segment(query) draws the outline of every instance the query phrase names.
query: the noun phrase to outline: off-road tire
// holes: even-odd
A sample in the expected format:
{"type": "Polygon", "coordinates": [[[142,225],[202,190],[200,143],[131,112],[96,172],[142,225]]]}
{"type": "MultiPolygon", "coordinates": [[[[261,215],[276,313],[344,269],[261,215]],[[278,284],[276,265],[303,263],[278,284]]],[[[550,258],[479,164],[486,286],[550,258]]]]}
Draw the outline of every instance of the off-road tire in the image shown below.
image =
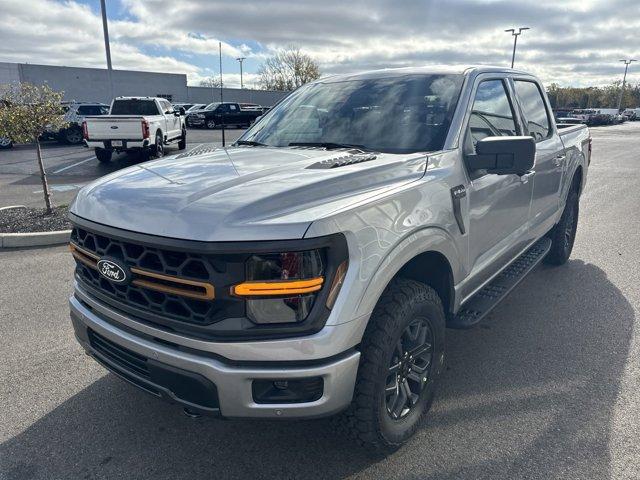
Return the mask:
{"type": "Polygon", "coordinates": [[[110,150],[103,149],[99,148],[95,148],[95,155],[99,162],[102,163],[108,163],[111,161],[112,157],[112,151],[110,150]]]}
{"type": "Polygon", "coordinates": [[[182,132],[180,140],[179,140],[177,145],[179,150],[184,150],[186,147],[186,130],[184,129],[183,128],[182,132]]]}
{"type": "Polygon", "coordinates": [[[549,252],[545,258],[544,262],[551,265],[563,265],[569,258],[574,244],[577,227],[579,211],[579,198],[577,188],[572,187],[568,195],[566,203],[560,220],[549,233],[548,236],[551,240],[552,244],[549,252]]]}
{"type": "Polygon", "coordinates": [[[445,341],[445,316],[441,301],[437,293],[431,287],[413,280],[399,278],[392,281],[381,297],[372,314],[361,345],[361,358],[352,402],[346,411],[332,420],[334,425],[340,432],[348,434],[369,451],[384,454],[394,451],[413,435],[422,422],[432,403],[439,377],[443,369],[445,341]],[[406,417],[398,419],[392,419],[387,409],[385,391],[389,365],[393,357],[394,348],[405,329],[416,318],[427,318],[434,336],[432,361],[428,369],[429,379],[426,383],[418,400],[406,417]]]}

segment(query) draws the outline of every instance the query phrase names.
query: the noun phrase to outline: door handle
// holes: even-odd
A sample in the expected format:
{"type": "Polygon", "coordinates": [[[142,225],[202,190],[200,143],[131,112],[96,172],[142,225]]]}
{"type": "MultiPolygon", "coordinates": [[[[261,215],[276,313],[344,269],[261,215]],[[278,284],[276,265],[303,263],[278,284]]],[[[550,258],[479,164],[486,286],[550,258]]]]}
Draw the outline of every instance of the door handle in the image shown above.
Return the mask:
{"type": "Polygon", "coordinates": [[[524,184],[528,183],[529,179],[533,177],[535,175],[535,171],[529,171],[520,176],[520,180],[522,184],[524,184]]]}
{"type": "Polygon", "coordinates": [[[561,154],[554,158],[554,162],[556,166],[561,166],[567,155],[561,154]]]}

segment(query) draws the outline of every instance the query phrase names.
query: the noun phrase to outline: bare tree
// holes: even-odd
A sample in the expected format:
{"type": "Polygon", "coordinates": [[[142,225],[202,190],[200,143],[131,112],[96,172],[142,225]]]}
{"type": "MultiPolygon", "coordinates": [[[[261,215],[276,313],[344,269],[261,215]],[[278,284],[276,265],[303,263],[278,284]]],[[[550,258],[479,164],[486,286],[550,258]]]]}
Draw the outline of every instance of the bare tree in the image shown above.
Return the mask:
{"type": "Polygon", "coordinates": [[[39,139],[47,131],[57,131],[67,126],[61,104],[63,93],[54,91],[47,85],[38,86],[27,83],[0,85],[0,137],[7,138],[14,142],[27,143],[35,143],[37,160],[42,184],[45,203],[48,214],[52,213],[51,197],[42,156],[39,139]]]}
{"type": "Polygon", "coordinates": [[[199,82],[199,85],[203,87],[216,88],[220,88],[221,86],[221,81],[219,77],[217,77],[212,76],[204,79],[199,82]]]}
{"type": "Polygon", "coordinates": [[[259,82],[263,89],[270,90],[291,91],[303,85],[320,77],[320,71],[318,63],[311,57],[303,52],[296,46],[291,46],[279,51],[271,57],[267,58],[259,68],[258,73],[260,77],[259,82]]]}

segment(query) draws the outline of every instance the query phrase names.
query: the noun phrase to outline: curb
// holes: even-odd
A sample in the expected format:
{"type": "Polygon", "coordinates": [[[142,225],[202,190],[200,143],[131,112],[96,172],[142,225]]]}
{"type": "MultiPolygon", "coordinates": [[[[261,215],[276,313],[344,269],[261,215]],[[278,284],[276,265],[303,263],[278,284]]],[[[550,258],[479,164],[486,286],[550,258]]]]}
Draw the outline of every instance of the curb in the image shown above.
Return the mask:
{"type": "Polygon", "coordinates": [[[0,233],[0,250],[12,248],[17,248],[43,246],[50,246],[68,243],[70,239],[71,230],[63,230],[61,231],[26,233],[0,233]]]}

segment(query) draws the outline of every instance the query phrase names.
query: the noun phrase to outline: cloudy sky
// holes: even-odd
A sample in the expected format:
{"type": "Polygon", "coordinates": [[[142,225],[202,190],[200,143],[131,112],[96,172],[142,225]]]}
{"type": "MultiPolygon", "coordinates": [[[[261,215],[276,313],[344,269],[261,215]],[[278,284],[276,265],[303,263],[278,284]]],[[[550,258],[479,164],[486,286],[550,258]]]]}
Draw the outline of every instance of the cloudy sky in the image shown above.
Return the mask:
{"type": "MultiPolygon", "coordinates": [[[[502,30],[515,26],[532,27],[519,38],[516,66],[537,73],[544,81],[570,85],[607,84],[621,77],[624,66],[617,60],[631,57],[640,59],[640,0],[316,0],[240,0],[107,0],[113,68],[186,73],[190,84],[196,84],[204,77],[218,73],[218,40],[223,43],[225,85],[239,85],[238,55],[245,57],[245,84],[252,85],[256,80],[255,71],[266,56],[287,45],[296,44],[320,63],[322,72],[328,74],[389,67],[432,64],[486,64],[509,65],[513,38],[502,30]]],[[[0,0],[0,61],[76,66],[104,67],[105,63],[99,0],[0,0]]],[[[640,84],[640,66],[639,62],[631,67],[628,80],[640,84]]]]}

